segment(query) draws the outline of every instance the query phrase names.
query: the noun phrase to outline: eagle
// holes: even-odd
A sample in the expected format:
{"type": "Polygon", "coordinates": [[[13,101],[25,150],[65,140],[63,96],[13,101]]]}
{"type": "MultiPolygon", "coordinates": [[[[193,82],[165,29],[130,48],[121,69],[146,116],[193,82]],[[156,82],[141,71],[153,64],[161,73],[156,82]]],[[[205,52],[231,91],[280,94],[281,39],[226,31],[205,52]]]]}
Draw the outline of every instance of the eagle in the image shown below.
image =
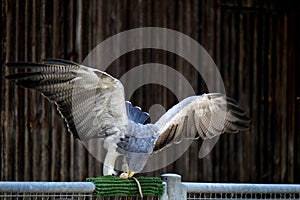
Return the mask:
{"type": "Polygon", "coordinates": [[[125,101],[124,89],[122,83],[117,79],[105,72],[70,61],[59,59],[47,58],[38,63],[34,62],[14,62],[6,63],[7,68],[20,69],[17,73],[12,73],[6,76],[7,79],[15,80],[16,84],[25,88],[29,88],[38,91],[50,101],[56,104],[58,111],[67,124],[68,131],[76,138],[82,141],[87,141],[95,139],[103,138],[103,146],[106,150],[103,166],[103,175],[113,175],[117,173],[115,170],[115,164],[118,157],[123,155],[123,171],[129,174],[130,177],[142,171],[150,157],[157,152],[175,143],[179,143],[185,140],[192,140],[200,137],[204,140],[210,139],[218,136],[224,133],[235,133],[249,128],[249,119],[236,101],[224,94],[216,93],[210,93],[188,97],[176,104],[159,118],[157,122],[153,123],[147,123],[149,117],[148,113],[142,111],[140,107],[134,106],[128,101],[125,101]]]}

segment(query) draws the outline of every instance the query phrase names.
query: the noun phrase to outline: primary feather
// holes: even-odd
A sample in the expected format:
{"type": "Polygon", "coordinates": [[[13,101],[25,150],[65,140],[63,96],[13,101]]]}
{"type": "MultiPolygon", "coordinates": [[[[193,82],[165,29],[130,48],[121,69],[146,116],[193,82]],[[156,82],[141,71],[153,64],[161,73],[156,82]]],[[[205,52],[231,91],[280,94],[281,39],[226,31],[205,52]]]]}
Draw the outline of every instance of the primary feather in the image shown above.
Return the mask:
{"type": "Polygon", "coordinates": [[[68,129],[75,137],[83,140],[87,140],[96,137],[103,137],[114,133],[113,129],[117,126],[117,129],[124,130],[127,123],[127,118],[120,113],[125,110],[124,93],[122,84],[116,79],[104,72],[67,61],[50,59],[45,59],[43,63],[25,63],[21,62],[15,63],[7,63],[6,66],[13,68],[26,68],[32,70],[29,72],[9,75],[5,78],[17,80],[16,84],[39,91],[51,101],[55,103],[59,112],[67,123],[68,129]]]}

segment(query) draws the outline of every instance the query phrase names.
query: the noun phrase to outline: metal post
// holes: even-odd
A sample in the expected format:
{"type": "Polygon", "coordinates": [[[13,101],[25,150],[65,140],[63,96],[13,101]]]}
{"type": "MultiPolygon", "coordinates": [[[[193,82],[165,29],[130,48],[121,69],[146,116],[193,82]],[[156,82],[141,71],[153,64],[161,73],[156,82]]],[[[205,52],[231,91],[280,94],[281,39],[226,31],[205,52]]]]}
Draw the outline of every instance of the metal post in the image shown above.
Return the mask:
{"type": "Polygon", "coordinates": [[[181,184],[181,176],[177,174],[174,174],[169,173],[161,175],[161,178],[165,181],[167,185],[166,189],[167,189],[168,200],[186,200],[187,198],[187,190],[185,186],[181,184]]]}

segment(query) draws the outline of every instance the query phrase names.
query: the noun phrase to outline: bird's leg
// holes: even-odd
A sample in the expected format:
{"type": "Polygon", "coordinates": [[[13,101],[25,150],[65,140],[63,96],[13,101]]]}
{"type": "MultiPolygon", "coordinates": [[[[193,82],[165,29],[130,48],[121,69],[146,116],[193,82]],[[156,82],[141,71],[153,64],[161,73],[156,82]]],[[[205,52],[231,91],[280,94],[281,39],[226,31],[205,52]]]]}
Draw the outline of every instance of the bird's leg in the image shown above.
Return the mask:
{"type": "Polygon", "coordinates": [[[103,175],[117,175],[117,174],[114,169],[116,159],[121,155],[117,150],[118,146],[117,147],[116,141],[119,141],[119,138],[122,136],[120,132],[115,132],[115,134],[113,134],[107,137],[104,141],[103,145],[104,147],[107,151],[107,153],[104,160],[103,169],[103,175]]]}
{"type": "Polygon", "coordinates": [[[107,151],[107,153],[105,157],[103,168],[103,173],[104,177],[106,175],[117,175],[116,171],[114,169],[115,162],[117,158],[120,154],[117,152],[115,148],[109,148],[107,151]]]}
{"type": "Polygon", "coordinates": [[[123,175],[125,172],[127,175],[127,177],[132,177],[135,173],[131,171],[130,170],[128,163],[126,161],[124,156],[123,166],[122,164],[123,175]]]}
{"type": "Polygon", "coordinates": [[[125,157],[123,163],[122,168],[123,172],[128,173],[129,173],[129,167],[126,161],[125,162],[125,157]]]}

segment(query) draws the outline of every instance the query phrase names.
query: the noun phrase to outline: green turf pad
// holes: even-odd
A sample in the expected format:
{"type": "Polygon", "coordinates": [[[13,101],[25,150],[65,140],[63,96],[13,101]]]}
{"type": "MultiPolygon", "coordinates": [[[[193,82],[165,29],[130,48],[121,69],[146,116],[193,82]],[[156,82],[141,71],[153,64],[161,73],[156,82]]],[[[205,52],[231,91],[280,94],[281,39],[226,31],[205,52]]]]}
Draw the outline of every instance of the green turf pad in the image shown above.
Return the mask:
{"type": "MultiPolygon", "coordinates": [[[[95,183],[96,188],[94,193],[98,196],[138,196],[140,195],[138,189],[138,187],[136,183],[133,179],[123,179],[118,177],[112,176],[102,176],[104,177],[91,178],[87,178],[86,181],[95,183]]],[[[164,185],[161,179],[160,178],[152,177],[151,178],[147,177],[136,177],[139,182],[141,186],[143,195],[146,196],[160,196],[163,194],[164,190],[164,185]]]]}

